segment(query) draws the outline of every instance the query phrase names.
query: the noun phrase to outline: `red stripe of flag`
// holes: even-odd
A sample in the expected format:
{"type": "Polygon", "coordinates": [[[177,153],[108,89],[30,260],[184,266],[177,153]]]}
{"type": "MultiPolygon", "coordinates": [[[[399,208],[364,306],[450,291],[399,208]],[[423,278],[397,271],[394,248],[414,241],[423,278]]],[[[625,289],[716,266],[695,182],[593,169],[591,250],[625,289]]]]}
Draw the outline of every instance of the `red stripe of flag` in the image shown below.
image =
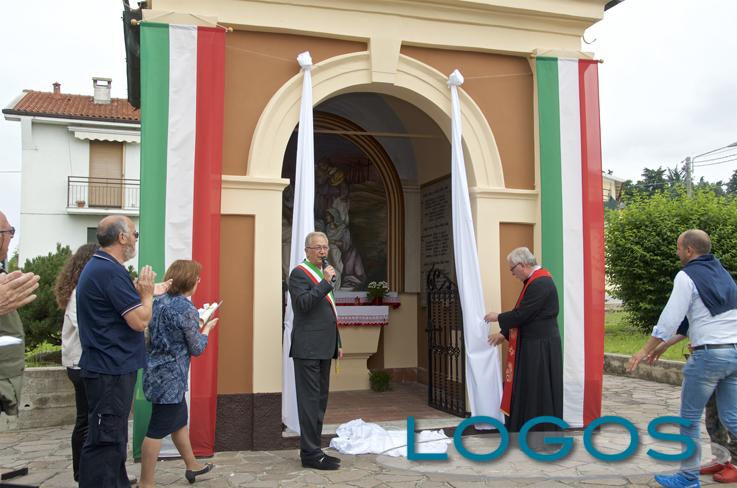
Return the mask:
{"type": "Polygon", "coordinates": [[[579,88],[581,123],[582,183],[584,274],[584,328],[584,358],[585,362],[583,419],[585,426],[601,415],[604,333],[604,217],[602,197],[602,168],[600,134],[598,71],[598,62],[589,60],[579,60],[579,88]]]}
{"type": "MultiPolygon", "coordinates": [[[[193,241],[192,258],[202,264],[201,279],[194,300],[196,304],[219,302],[220,213],[223,119],[225,38],[223,29],[198,27],[197,54],[197,94],[193,218],[193,241]]],[[[190,438],[195,456],[211,456],[214,452],[217,392],[218,326],[210,333],[207,349],[201,356],[193,359],[191,369],[190,412],[190,438]]]]}

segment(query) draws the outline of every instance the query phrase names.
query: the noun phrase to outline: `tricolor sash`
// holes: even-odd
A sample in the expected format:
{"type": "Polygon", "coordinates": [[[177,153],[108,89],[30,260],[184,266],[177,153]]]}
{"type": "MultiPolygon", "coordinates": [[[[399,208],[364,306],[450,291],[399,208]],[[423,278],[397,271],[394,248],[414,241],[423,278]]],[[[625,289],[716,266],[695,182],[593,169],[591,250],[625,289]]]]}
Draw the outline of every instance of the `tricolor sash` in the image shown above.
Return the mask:
{"type": "MultiPolygon", "coordinates": [[[[312,263],[305,259],[303,262],[297,265],[297,268],[301,269],[316,285],[325,278],[324,277],[321,269],[316,266],[312,263]]],[[[336,324],[337,322],[337,311],[332,290],[325,297],[330,304],[332,308],[336,318],[336,324]]]]}
{"type": "MultiPolygon", "coordinates": [[[[513,383],[515,369],[518,331],[517,326],[509,329],[509,341],[508,350],[504,375],[503,394],[500,409],[505,415],[510,415],[513,383]]],[[[519,296],[514,309],[518,308],[522,300],[529,285],[535,280],[542,277],[552,277],[548,271],[542,268],[540,268],[533,272],[526,282],[519,296]]]]}

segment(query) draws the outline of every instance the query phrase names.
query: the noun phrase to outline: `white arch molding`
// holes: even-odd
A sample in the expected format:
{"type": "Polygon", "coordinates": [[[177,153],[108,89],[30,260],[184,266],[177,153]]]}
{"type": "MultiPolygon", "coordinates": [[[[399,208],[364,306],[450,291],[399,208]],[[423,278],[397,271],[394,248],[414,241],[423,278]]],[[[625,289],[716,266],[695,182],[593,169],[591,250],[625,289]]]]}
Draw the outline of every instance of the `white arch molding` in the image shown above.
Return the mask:
{"type": "MultiPolygon", "coordinates": [[[[357,52],[333,57],[316,64],[312,69],[313,89],[313,107],[326,99],[346,92],[370,92],[386,94],[402,99],[414,105],[433,119],[450,141],[450,91],[447,85],[447,76],[435,69],[413,58],[400,54],[393,84],[372,82],[371,58],[369,52],[357,52]]],[[[273,96],[262,113],[255,129],[248,160],[247,176],[259,178],[281,178],[284,150],[299,118],[302,77],[299,72],[283,85],[273,96]]],[[[491,129],[481,110],[465,91],[460,90],[461,110],[466,166],[470,187],[504,189],[503,171],[498,149],[491,129]]]]}
{"type": "MultiPolygon", "coordinates": [[[[281,175],[285,148],[299,120],[302,75],[298,72],[274,94],[262,113],[255,129],[249,154],[246,176],[223,175],[222,214],[255,215],[255,233],[254,252],[256,256],[267,256],[281,246],[282,189],[289,183],[281,175]]],[[[392,84],[374,82],[370,52],[357,52],[330,58],[313,66],[313,107],[331,97],[350,92],[369,92],[387,94],[404,100],[426,113],[441,128],[450,142],[450,91],[447,85],[447,76],[435,69],[412,58],[399,54],[392,84]]],[[[254,286],[253,339],[253,393],[281,391],[281,328],[274,326],[281,321],[280,273],[273,273],[271,261],[258,258],[254,264],[254,276],[259,277],[259,286],[254,286]]],[[[477,105],[463,90],[459,90],[463,131],[464,153],[472,206],[487,215],[494,216],[488,204],[497,207],[499,200],[485,200],[485,194],[503,198],[506,193],[519,191],[505,189],[500,156],[491,128],[477,105]]],[[[497,217],[475,222],[482,267],[489,270],[484,279],[485,290],[491,290],[491,304],[499,304],[500,300],[495,278],[499,273],[499,242],[497,217]]],[[[529,203],[536,204],[533,195],[529,203]]]]}

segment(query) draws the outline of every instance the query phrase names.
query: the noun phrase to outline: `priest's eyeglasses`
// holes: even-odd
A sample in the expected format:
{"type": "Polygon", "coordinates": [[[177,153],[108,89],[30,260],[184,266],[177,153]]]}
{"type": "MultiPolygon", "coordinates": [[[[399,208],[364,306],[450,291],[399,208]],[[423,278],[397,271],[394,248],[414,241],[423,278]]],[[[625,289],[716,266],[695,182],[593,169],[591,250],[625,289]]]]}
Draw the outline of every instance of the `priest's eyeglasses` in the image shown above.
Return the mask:
{"type": "Polygon", "coordinates": [[[11,226],[9,229],[0,230],[0,234],[4,234],[6,233],[10,234],[11,239],[13,237],[14,237],[16,229],[15,228],[11,226]]]}
{"type": "Polygon", "coordinates": [[[516,267],[520,265],[522,263],[518,263],[516,264],[510,268],[510,272],[513,272],[516,268],[516,267]]]}

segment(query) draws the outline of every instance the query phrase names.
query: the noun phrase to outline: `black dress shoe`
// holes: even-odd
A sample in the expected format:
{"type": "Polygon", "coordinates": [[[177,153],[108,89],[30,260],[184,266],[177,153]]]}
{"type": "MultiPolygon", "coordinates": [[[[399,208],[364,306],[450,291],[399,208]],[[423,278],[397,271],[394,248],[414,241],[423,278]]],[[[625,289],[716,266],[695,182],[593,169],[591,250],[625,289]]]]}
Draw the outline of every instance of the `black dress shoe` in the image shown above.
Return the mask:
{"type": "Polygon", "coordinates": [[[196,476],[202,475],[207,473],[214,469],[214,465],[211,463],[207,463],[203,469],[197,471],[187,470],[185,472],[185,477],[190,484],[193,484],[196,480],[196,476]]]}
{"type": "Polygon", "coordinates": [[[341,459],[337,457],[333,456],[323,453],[324,457],[329,461],[335,464],[341,465],[341,459]]]}
{"type": "Polygon", "coordinates": [[[303,459],[301,462],[303,467],[307,468],[311,468],[321,470],[335,470],[339,469],[339,465],[336,463],[330,461],[326,455],[320,457],[315,459],[303,459]]]}

